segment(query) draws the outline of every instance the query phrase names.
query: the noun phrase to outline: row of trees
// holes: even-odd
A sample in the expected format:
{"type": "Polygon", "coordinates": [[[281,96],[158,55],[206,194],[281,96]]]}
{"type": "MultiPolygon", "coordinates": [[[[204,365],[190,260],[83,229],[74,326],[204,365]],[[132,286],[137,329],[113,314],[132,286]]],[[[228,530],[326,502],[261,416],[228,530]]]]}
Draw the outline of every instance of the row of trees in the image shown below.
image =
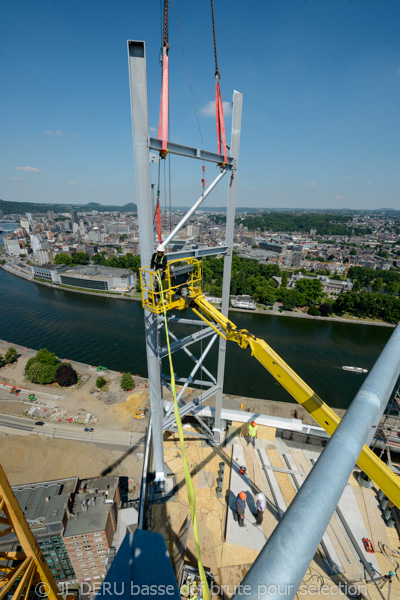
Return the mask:
{"type": "Polygon", "coordinates": [[[359,292],[351,291],[339,295],[333,305],[333,310],[336,314],[341,315],[347,313],[354,315],[360,318],[375,318],[382,319],[390,323],[397,323],[400,319],[400,298],[393,295],[371,292],[359,292]]]}
{"type": "Polygon", "coordinates": [[[57,358],[55,354],[50,352],[46,349],[40,349],[35,356],[29,359],[25,368],[25,374],[28,380],[37,384],[50,384],[56,382],[61,386],[70,386],[76,384],[78,380],[77,373],[69,363],[63,363],[57,358]]]}
{"type": "MultiPolygon", "coordinates": [[[[135,388],[135,383],[132,374],[129,372],[127,372],[122,375],[120,384],[122,389],[126,392],[135,388]]],[[[102,389],[106,386],[107,382],[104,376],[99,376],[96,380],[96,386],[98,389],[102,389]]]]}
{"type": "Polygon", "coordinates": [[[312,229],[316,229],[319,235],[344,235],[348,236],[359,232],[363,234],[373,233],[370,228],[358,228],[353,226],[347,227],[351,219],[351,216],[332,214],[315,214],[282,212],[284,213],[273,212],[267,213],[267,212],[256,216],[238,217],[235,222],[245,225],[249,230],[253,230],[284,232],[292,233],[293,231],[308,232],[312,229]]]}
{"type": "Polygon", "coordinates": [[[60,253],[55,256],[54,260],[55,264],[59,265],[64,264],[68,266],[83,265],[89,264],[90,260],[89,254],[82,252],[78,252],[70,256],[65,253],[60,253]]]}
{"type": "Polygon", "coordinates": [[[94,264],[116,268],[122,268],[129,269],[136,273],[139,273],[140,263],[140,255],[134,256],[129,253],[125,255],[118,255],[112,254],[107,259],[105,251],[94,255],[92,262],[94,264]]]}

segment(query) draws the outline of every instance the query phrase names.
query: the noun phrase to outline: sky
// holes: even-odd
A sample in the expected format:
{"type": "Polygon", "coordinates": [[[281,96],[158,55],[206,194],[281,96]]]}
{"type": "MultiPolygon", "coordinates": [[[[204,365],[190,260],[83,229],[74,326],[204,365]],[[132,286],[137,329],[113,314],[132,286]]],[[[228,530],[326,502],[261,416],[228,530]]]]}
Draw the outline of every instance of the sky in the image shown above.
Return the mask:
{"type": "MultiPolygon", "coordinates": [[[[303,208],[400,209],[400,39],[399,34],[400,4],[399,0],[255,0],[251,2],[214,0],[218,61],[228,140],[231,126],[231,102],[234,89],[244,94],[236,205],[241,207],[276,208],[303,208]]],[[[125,1],[83,0],[7,0],[0,9],[0,199],[12,201],[84,204],[91,201],[120,206],[136,200],[127,51],[127,39],[146,41],[150,135],[157,137],[160,92],[161,0],[125,1]]],[[[171,141],[216,152],[214,57],[210,1],[169,0],[170,134],[171,141]],[[185,66],[187,62],[193,98],[185,66]],[[200,137],[194,102],[201,131],[200,137]]],[[[189,206],[200,196],[202,173],[200,162],[171,156],[170,163],[161,161],[161,205],[189,206]]],[[[226,176],[205,201],[205,207],[226,205],[228,180],[226,176]]],[[[206,164],[206,186],[217,176],[216,167],[206,164]]],[[[157,167],[152,167],[152,182],[157,183],[157,167]]]]}

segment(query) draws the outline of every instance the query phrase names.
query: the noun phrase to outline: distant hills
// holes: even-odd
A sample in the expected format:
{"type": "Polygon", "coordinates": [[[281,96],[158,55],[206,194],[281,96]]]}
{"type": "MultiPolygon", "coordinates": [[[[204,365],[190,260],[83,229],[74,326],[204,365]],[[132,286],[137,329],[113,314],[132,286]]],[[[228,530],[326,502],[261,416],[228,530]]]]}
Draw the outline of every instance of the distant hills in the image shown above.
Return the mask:
{"type": "MultiPolygon", "coordinates": [[[[83,205],[71,204],[53,204],[7,201],[0,199],[0,210],[3,210],[4,214],[24,214],[28,212],[34,212],[45,213],[50,210],[56,213],[69,212],[73,210],[82,212],[95,210],[99,212],[137,212],[137,205],[134,203],[129,203],[122,206],[104,205],[95,202],[91,202],[83,205]]],[[[396,217],[400,216],[400,211],[392,208],[368,209],[347,209],[321,208],[315,209],[276,207],[271,208],[237,207],[236,213],[258,214],[263,213],[273,213],[277,212],[284,213],[335,213],[345,215],[349,215],[361,213],[389,215],[396,217]]],[[[216,207],[207,206],[205,209],[200,206],[198,212],[209,212],[226,213],[226,206],[216,207]]],[[[173,206],[171,210],[185,212],[191,207],[185,206],[173,206]]]]}
{"type": "Polygon", "coordinates": [[[135,203],[129,203],[123,206],[118,206],[104,205],[95,202],[91,202],[84,205],[70,204],[56,204],[21,202],[17,202],[7,201],[0,199],[0,210],[3,210],[3,214],[24,214],[27,212],[34,212],[45,213],[50,210],[56,213],[69,212],[73,210],[80,212],[95,210],[99,212],[109,212],[113,211],[124,212],[137,212],[137,207],[135,203]]]}

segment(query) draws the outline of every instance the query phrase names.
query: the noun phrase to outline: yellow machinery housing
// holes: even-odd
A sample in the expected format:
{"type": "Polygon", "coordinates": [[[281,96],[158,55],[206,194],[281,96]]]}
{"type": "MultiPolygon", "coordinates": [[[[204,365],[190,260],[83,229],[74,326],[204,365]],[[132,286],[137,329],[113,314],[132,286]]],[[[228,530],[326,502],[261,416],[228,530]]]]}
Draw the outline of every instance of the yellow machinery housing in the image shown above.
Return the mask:
{"type": "MultiPolygon", "coordinates": [[[[164,311],[164,304],[167,311],[189,307],[218,334],[225,339],[236,342],[243,349],[250,347],[252,354],[288,392],[295,400],[305,408],[323,429],[332,435],[341,420],[336,414],[274,351],[266,342],[247,331],[238,329],[236,325],[205,299],[201,289],[201,265],[200,260],[189,258],[170,261],[160,285],[160,275],[148,267],[140,269],[142,289],[142,304],[144,309],[160,314],[164,311]]],[[[357,462],[360,468],[367,474],[396,506],[400,508],[400,480],[365,444],[357,462]]]]}

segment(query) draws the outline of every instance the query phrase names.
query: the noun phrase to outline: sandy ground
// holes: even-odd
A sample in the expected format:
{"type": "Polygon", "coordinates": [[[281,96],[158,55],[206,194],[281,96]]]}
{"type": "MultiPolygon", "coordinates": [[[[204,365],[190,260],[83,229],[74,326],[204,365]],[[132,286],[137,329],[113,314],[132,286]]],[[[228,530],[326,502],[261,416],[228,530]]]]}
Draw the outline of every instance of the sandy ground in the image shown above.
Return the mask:
{"type": "Polygon", "coordinates": [[[111,474],[121,476],[126,476],[135,481],[136,485],[140,486],[142,467],[141,454],[132,448],[125,452],[113,451],[89,444],[59,439],[53,439],[32,435],[22,437],[17,435],[7,435],[0,438],[1,463],[11,485],[17,485],[55,479],[62,477],[69,477],[78,476],[82,478],[111,474]]]}
{"type": "MultiPolygon", "coordinates": [[[[47,412],[41,414],[40,419],[47,421],[55,409],[64,410],[61,422],[66,423],[69,417],[78,417],[78,423],[71,423],[71,427],[83,426],[87,414],[94,415],[90,425],[98,429],[119,429],[141,433],[147,430],[148,418],[139,420],[134,418],[135,411],[149,407],[149,393],[147,379],[135,377],[136,388],[130,392],[123,392],[120,387],[120,373],[112,371],[99,373],[93,366],[70,361],[79,374],[83,376],[84,383],[76,389],[67,389],[56,386],[43,386],[31,384],[24,375],[26,362],[36,351],[0,340],[0,354],[4,355],[8,347],[13,344],[20,356],[15,364],[2,367],[0,371],[0,383],[26,388],[34,392],[38,400],[37,405],[48,407],[47,412]],[[95,383],[100,373],[107,379],[106,391],[97,393],[95,383]]],[[[141,474],[141,463],[134,450],[129,453],[108,450],[89,444],[73,441],[44,438],[34,435],[24,437],[7,435],[0,438],[0,446],[2,450],[2,463],[12,484],[18,484],[74,475],[85,477],[98,475],[108,469],[116,475],[126,475],[140,482],[141,474]]],[[[309,424],[315,423],[311,416],[297,403],[285,403],[224,395],[224,407],[288,418],[298,418],[309,424]]],[[[25,411],[31,407],[26,393],[17,397],[4,390],[0,390],[0,414],[27,416],[25,411]]],[[[189,389],[183,399],[189,400],[193,391],[189,389]]],[[[346,411],[336,411],[341,415],[346,411]]],[[[35,420],[39,417],[31,416],[35,420]]]]}

